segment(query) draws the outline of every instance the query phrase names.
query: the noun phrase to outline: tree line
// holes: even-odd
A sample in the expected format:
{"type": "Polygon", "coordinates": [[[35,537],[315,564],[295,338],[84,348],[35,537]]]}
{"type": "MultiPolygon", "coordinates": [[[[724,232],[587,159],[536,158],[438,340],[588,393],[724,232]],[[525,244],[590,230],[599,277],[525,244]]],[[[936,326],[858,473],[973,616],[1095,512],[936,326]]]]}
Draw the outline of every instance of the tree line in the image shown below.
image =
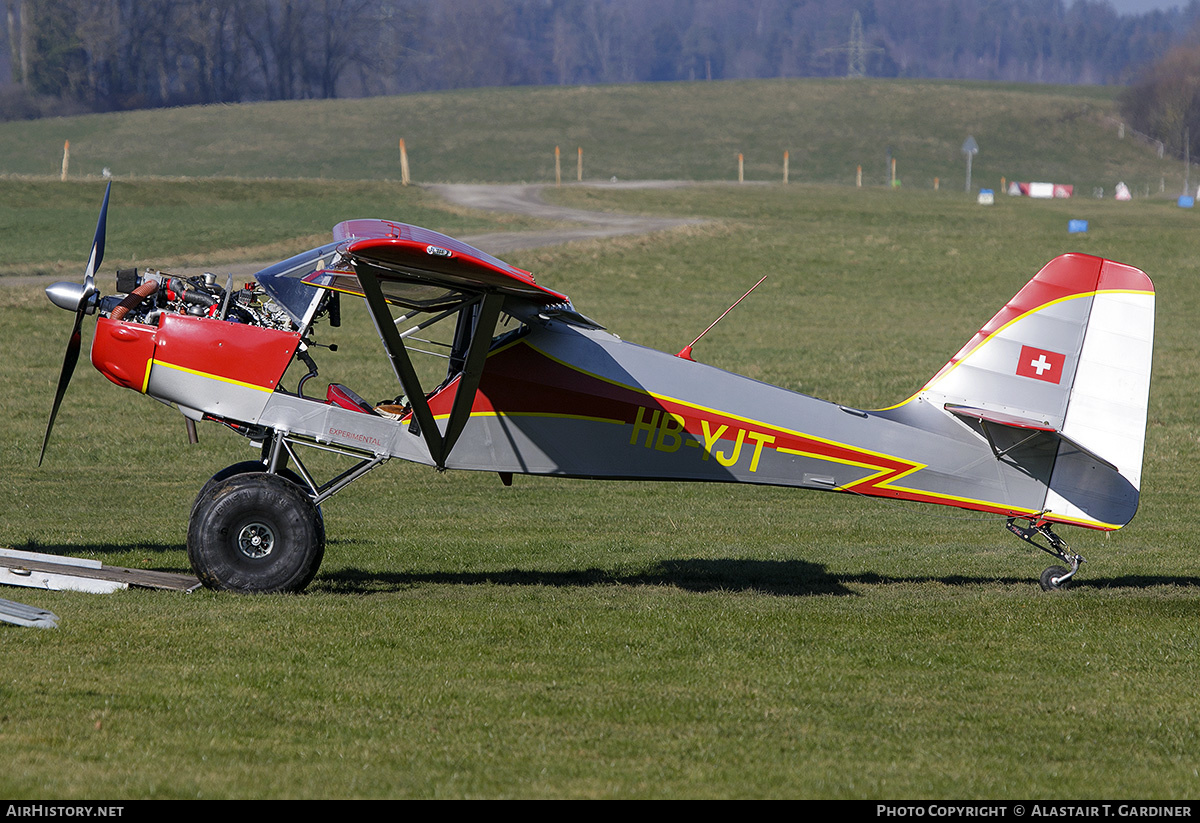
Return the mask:
{"type": "Polygon", "coordinates": [[[1122,113],[1134,129],[1161,142],[1163,150],[1179,157],[1188,157],[1193,163],[1200,159],[1200,44],[1192,43],[1178,46],[1156,63],[1136,82],[1122,92],[1120,102],[1122,113]]]}
{"type": "Polygon", "coordinates": [[[885,77],[926,77],[1073,84],[1129,84],[1186,38],[1200,18],[1199,0],[1178,9],[1120,16],[1106,2],[1049,0],[3,0],[7,54],[0,54],[0,107],[4,116],[31,116],[62,109],[101,111],[192,104],[364,96],[498,85],[575,84],[846,75],[859,60],[864,74],[885,77]]]}

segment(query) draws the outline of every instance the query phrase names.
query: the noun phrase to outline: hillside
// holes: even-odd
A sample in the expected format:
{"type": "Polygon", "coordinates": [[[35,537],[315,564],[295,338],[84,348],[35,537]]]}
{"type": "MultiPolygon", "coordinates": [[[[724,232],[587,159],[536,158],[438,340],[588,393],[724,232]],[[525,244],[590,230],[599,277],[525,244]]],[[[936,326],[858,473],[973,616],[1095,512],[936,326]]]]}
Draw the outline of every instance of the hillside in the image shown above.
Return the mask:
{"type": "Polygon", "coordinates": [[[1182,163],[1159,159],[1152,148],[1119,134],[1112,89],[873,79],[803,79],[607,86],[502,88],[350,100],[288,102],[153,110],[0,124],[0,176],[58,176],[65,141],[70,141],[70,176],[98,176],[105,168],[118,177],[248,177],[394,180],[400,177],[399,140],[405,140],[414,182],[554,181],[554,146],[561,146],[563,180],[576,178],[577,149],[582,149],[584,178],[736,180],[740,152],[746,181],[782,180],[783,153],[789,151],[790,181],[853,185],[860,165],[865,186],[886,185],[893,157],[902,186],[961,191],[965,182],[964,139],[973,135],[981,148],[973,163],[973,187],[999,187],[1001,179],[1064,182],[1086,193],[1124,181],[1137,193],[1177,195],[1182,185],[1182,163]]]}

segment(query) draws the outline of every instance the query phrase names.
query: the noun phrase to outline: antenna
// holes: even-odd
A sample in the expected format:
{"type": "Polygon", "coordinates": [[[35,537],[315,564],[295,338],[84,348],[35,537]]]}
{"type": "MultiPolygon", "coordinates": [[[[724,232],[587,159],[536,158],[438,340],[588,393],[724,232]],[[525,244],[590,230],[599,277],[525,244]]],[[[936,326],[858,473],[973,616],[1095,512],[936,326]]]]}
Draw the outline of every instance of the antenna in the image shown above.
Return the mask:
{"type": "Polygon", "coordinates": [[[767,275],[765,275],[757,282],[715,320],[696,338],[688,345],[683,348],[676,356],[691,361],[695,360],[691,356],[693,346],[718,323],[756,288],[766,279],[767,275]]]}

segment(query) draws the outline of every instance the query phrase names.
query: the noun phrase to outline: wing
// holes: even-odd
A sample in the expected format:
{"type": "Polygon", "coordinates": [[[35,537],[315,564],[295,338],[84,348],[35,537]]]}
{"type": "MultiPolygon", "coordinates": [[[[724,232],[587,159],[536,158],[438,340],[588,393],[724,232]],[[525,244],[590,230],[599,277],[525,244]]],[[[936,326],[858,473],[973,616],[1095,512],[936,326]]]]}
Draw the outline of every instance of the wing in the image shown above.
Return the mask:
{"type": "Polygon", "coordinates": [[[421,310],[430,311],[458,305],[466,298],[484,292],[518,296],[540,304],[570,303],[567,296],[538,285],[532,274],[493,257],[467,244],[434,231],[406,224],[376,219],[357,219],[340,223],[334,229],[334,239],[343,255],[354,267],[316,272],[305,280],[312,285],[360,295],[364,294],[355,272],[365,266],[372,270],[388,302],[421,310]]]}

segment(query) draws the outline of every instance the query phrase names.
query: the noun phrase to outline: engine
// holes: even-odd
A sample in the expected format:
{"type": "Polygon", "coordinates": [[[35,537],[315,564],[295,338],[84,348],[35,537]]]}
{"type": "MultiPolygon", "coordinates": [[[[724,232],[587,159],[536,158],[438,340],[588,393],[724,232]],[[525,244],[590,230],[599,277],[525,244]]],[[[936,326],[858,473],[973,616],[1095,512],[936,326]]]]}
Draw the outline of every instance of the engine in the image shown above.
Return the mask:
{"type": "Polygon", "coordinates": [[[201,276],[179,277],[150,269],[140,274],[134,268],[117,271],[117,291],[124,293],[100,298],[98,309],[101,315],[115,319],[157,326],[163,314],[205,317],[284,331],[295,331],[293,320],[259,284],[253,282],[234,289],[231,276],[225,286],[218,284],[216,276],[208,272],[201,276]]]}

